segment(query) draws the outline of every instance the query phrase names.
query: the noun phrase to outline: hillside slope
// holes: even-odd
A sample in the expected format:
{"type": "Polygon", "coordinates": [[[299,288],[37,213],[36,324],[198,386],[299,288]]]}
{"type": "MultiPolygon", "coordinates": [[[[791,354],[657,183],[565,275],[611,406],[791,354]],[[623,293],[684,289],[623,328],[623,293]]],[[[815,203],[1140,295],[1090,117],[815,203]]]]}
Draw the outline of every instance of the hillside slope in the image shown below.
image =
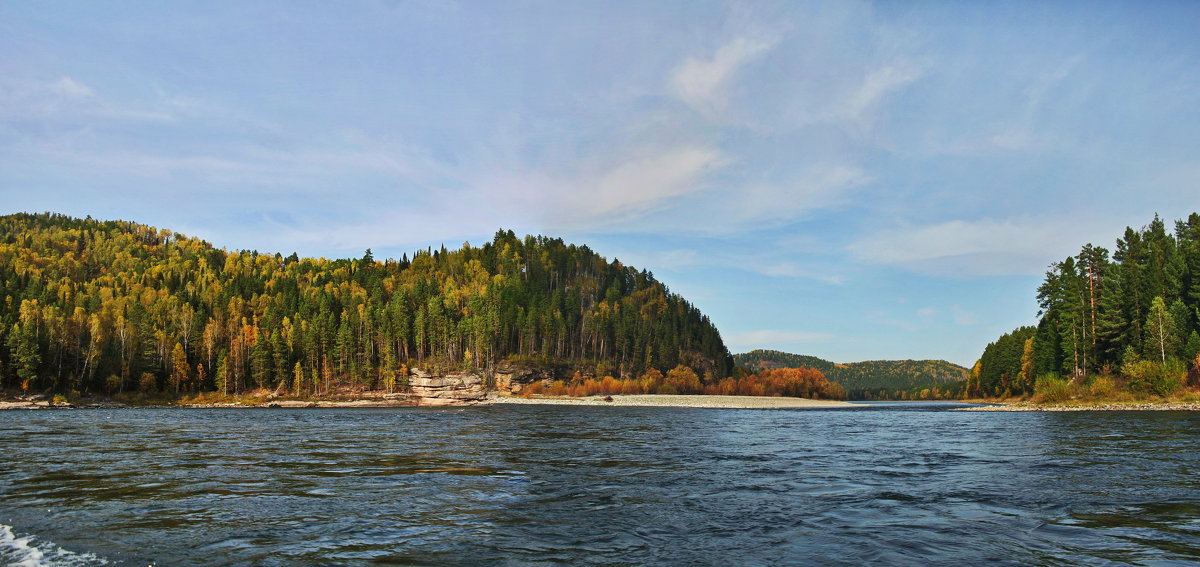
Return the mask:
{"type": "Polygon", "coordinates": [[[411,366],[490,369],[504,360],[561,365],[599,375],[632,376],[651,368],[665,371],[683,363],[711,381],[728,375],[732,363],[718,331],[700,311],[645,272],[607,260],[588,248],[541,236],[519,238],[511,231],[501,231],[483,246],[419,251],[410,259],[378,261],[367,251],[363,258],[334,260],[217,249],[207,242],[137,223],[80,219],[48,213],[0,216],[0,389],[125,392],[131,389],[236,392],[260,387],[311,395],[342,386],[394,389],[411,366]]]}
{"type": "Polygon", "coordinates": [[[805,367],[820,370],[828,379],[841,385],[851,398],[860,398],[870,394],[875,397],[900,391],[906,392],[930,387],[953,388],[956,383],[966,380],[970,371],[961,366],[942,360],[883,360],[848,363],[836,363],[816,357],[771,350],[755,350],[750,352],[738,354],[733,357],[735,365],[754,371],[769,368],[784,368],[805,367]]]}

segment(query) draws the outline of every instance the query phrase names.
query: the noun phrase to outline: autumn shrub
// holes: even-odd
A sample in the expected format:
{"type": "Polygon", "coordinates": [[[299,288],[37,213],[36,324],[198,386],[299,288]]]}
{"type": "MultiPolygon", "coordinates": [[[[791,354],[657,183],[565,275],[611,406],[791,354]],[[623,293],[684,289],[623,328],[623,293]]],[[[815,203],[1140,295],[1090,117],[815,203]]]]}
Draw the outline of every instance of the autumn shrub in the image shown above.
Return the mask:
{"type": "Polygon", "coordinates": [[[1143,360],[1135,360],[1122,365],[1122,373],[1127,377],[1130,390],[1144,394],[1156,394],[1160,396],[1170,396],[1182,388],[1187,373],[1185,365],[1177,359],[1172,358],[1162,363],[1143,360]]]}
{"type": "Polygon", "coordinates": [[[139,391],[146,393],[154,393],[158,390],[157,377],[152,373],[146,372],[141,375],[139,383],[139,391]]]}
{"type": "Polygon", "coordinates": [[[1071,398],[1071,387],[1068,381],[1054,374],[1045,374],[1038,377],[1035,383],[1034,399],[1041,402],[1050,403],[1058,403],[1066,401],[1071,398]]]}
{"type": "Polygon", "coordinates": [[[1125,362],[1121,367],[1121,373],[1127,380],[1128,386],[1131,391],[1142,393],[1148,393],[1152,388],[1152,377],[1155,371],[1155,363],[1146,360],[1136,359],[1125,362]]]}
{"type": "Polygon", "coordinates": [[[820,394],[818,398],[839,400],[847,398],[844,389],[841,384],[827,381],[820,386],[820,394]]]}
{"type": "Polygon", "coordinates": [[[1117,392],[1117,386],[1116,382],[1113,378],[1103,375],[1093,379],[1088,386],[1088,393],[1092,398],[1103,399],[1109,399],[1114,398],[1117,392]]]}
{"type": "Polygon", "coordinates": [[[1186,376],[1187,371],[1185,365],[1177,359],[1171,357],[1167,362],[1160,365],[1158,370],[1154,375],[1152,382],[1152,387],[1155,393],[1165,397],[1170,396],[1182,389],[1186,376]]]}
{"type": "Polygon", "coordinates": [[[674,391],[670,392],[659,392],[662,393],[694,394],[703,392],[699,377],[690,367],[680,364],[668,372],[666,378],[664,386],[674,391]]]}
{"type": "Polygon", "coordinates": [[[1187,373],[1186,385],[1193,388],[1197,388],[1200,387],[1200,354],[1197,354],[1192,361],[1188,364],[1187,373]]]}
{"type": "Polygon", "coordinates": [[[545,391],[545,387],[541,381],[534,381],[521,389],[521,394],[526,397],[543,394],[545,391]]]}
{"type": "Polygon", "coordinates": [[[658,369],[650,368],[637,378],[618,379],[608,374],[599,379],[585,376],[577,371],[569,381],[536,382],[524,387],[520,393],[525,396],[550,395],[579,397],[642,394],[663,394],[667,395],[690,394],[764,396],[785,396],[830,399],[844,399],[845,393],[841,385],[828,381],[820,371],[806,368],[770,369],[741,378],[729,377],[716,382],[711,379],[702,380],[692,368],[681,364],[672,369],[664,376],[658,369]]]}

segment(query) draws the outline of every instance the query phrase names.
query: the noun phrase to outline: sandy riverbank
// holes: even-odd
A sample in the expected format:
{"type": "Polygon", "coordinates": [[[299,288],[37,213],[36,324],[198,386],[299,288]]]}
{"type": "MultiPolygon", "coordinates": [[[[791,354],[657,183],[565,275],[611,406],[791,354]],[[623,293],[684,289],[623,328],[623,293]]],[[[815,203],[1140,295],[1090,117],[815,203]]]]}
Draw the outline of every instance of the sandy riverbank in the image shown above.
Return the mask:
{"type": "Polygon", "coordinates": [[[414,401],[401,400],[359,399],[361,400],[272,400],[254,404],[232,403],[216,403],[178,404],[171,407],[198,408],[236,408],[240,407],[277,408],[376,408],[399,407],[411,407],[417,405],[414,401]]]}
{"type": "Polygon", "coordinates": [[[860,405],[841,401],[783,397],[728,396],[712,395],[675,395],[646,394],[642,395],[613,395],[610,402],[603,396],[594,396],[578,398],[562,397],[550,397],[528,398],[501,396],[490,401],[494,404],[613,406],[687,407],[749,409],[804,408],[828,408],[861,407],[860,405]]]}
{"type": "Polygon", "coordinates": [[[139,404],[134,405],[108,401],[87,402],[76,404],[61,404],[53,405],[44,400],[32,401],[0,401],[0,410],[74,409],[110,409],[133,408],[309,408],[372,408],[411,407],[418,404],[414,401],[407,399],[389,399],[369,398],[367,399],[339,400],[265,400],[257,403],[235,402],[197,403],[139,404]]]}

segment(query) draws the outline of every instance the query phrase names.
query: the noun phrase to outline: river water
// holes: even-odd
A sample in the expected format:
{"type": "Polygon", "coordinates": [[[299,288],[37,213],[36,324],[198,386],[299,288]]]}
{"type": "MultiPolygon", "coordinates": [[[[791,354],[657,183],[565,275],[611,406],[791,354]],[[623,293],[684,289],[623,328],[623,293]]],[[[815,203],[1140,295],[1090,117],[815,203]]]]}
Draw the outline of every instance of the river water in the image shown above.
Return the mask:
{"type": "Polygon", "coordinates": [[[625,407],[505,406],[461,408],[0,411],[0,565],[461,565],[496,564],[645,565],[912,564],[1164,565],[1200,562],[1200,415],[1174,412],[990,413],[948,411],[945,404],[882,404],[860,409],[750,410],[625,407]]]}

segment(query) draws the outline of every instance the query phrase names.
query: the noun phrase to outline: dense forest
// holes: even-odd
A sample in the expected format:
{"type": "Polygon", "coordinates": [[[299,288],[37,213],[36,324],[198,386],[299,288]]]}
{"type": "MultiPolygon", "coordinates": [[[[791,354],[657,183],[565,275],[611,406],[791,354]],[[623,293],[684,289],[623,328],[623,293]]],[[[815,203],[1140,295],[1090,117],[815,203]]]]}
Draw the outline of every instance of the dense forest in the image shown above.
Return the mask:
{"type": "Polygon", "coordinates": [[[47,213],[0,216],[0,389],[31,391],[120,393],[135,390],[232,393],[260,388],[314,396],[338,388],[401,389],[412,365],[445,369],[488,369],[502,361],[567,363],[589,375],[633,379],[648,372],[690,371],[703,384],[714,385],[730,375],[732,361],[717,330],[701,312],[646,272],[607,260],[588,248],[541,236],[519,238],[511,231],[501,231],[483,246],[418,250],[411,258],[376,260],[369,249],[362,258],[333,260],[219,249],[202,240],[132,222],[82,219],[47,213]]]}
{"type": "Polygon", "coordinates": [[[947,399],[961,396],[969,373],[968,369],[943,360],[881,360],[850,363],[836,363],[816,357],[771,350],[755,350],[750,352],[733,355],[734,365],[749,372],[777,368],[812,368],[820,371],[832,382],[839,384],[849,399],[947,399]]]}
{"type": "Polygon", "coordinates": [[[972,373],[969,389],[974,393],[997,396],[1030,394],[1039,389],[1038,383],[1061,388],[1065,383],[1084,384],[1106,391],[1124,388],[1134,392],[1168,395],[1188,382],[1200,386],[1200,335],[1197,327],[1200,307],[1200,214],[1193,213],[1185,220],[1177,221],[1172,232],[1158,216],[1139,231],[1128,227],[1112,251],[1088,243],[1076,255],[1052,264],[1037,292],[1041,316],[1037,325],[1016,329],[988,345],[972,373]]]}

